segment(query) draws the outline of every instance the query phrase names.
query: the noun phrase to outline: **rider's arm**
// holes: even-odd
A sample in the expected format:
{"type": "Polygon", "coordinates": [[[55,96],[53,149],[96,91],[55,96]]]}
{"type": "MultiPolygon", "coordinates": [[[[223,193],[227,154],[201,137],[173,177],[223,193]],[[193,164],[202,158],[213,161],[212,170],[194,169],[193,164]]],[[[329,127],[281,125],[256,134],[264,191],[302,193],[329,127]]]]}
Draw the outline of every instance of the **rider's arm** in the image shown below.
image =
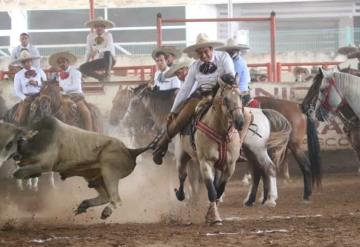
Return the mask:
{"type": "Polygon", "coordinates": [[[115,52],[113,37],[112,34],[109,32],[107,32],[107,42],[106,46],[103,51],[110,51],[113,56],[115,52]]]}
{"type": "Polygon", "coordinates": [[[18,47],[16,47],[12,50],[11,55],[11,60],[10,61],[12,62],[17,59],[16,54],[17,56],[17,51],[18,47]]]}
{"type": "MultiPolygon", "coordinates": [[[[40,53],[38,49],[36,47],[32,46],[31,45],[32,55],[36,57],[40,57],[40,53]]],[[[37,59],[33,60],[34,67],[39,68],[40,68],[40,59],[37,59]]]]}
{"type": "Polygon", "coordinates": [[[73,71],[71,73],[71,82],[68,86],[67,84],[66,90],[64,87],[64,91],[69,92],[81,92],[81,72],[75,69],[73,69],[73,71]]]}
{"type": "Polygon", "coordinates": [[[240,90],[243,92],[244,91],[248,91],[248,85],[251,79],[250,78],[250,74],[246,63],[244,59],[240,58],[239,58],[234,61],[235,68],[236,74],[237,72],[240,78],[239,83],[240,90]]]}
{"type": "Polygon", "coordinates": [[[188,97],[196,80],[195,77],[196,73],[197,63],[193,63],[190,67],[188,74],[184,83],[180,88],[180,89],[176,96],[172,107],[171,110],[172,113],[176,113],[179,107],[188,97]]]}
{"type": "Polygon", "coordinates": [[[14,80],[14,85],[15,95],[22,100],[25,100],[26,97],[27,96],[22,93],[21,81],[20,78],[18,74],[16,74],[14,80]]]}

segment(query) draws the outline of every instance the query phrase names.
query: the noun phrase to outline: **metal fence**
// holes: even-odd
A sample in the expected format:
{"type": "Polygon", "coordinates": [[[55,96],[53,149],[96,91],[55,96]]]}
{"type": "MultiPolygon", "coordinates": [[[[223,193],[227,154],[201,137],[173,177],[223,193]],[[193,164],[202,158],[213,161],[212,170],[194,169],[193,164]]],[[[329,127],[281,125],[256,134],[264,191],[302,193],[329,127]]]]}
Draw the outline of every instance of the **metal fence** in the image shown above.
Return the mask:
{"type": "MultiPolygon", "coordinates": [[[[351,43],[360,44],[360,28],[347,28],[345,29],[326,29],[316,30],[312,29],[302,30],[277,30],[276,35],[276,52],[297,51],[336,51],[341,46],[347,45],[351,43]]],[[[142,55],[146,55],[151,54],[152,50],[156,47],[156,42],[140,42],[116,43],[116,51],[117,55],[125,54],[142,55]]],[[[257,31],[249,31],[249,43],[252,53],[266,53],[270,51],[269,36],[268,30],[261,31],[257,31]]],[[[56,51],[68,50],[79,56],[83,56],[85,53],[85,43],[83,44],[59,44],[37,45],[42,56],[48,56],[56,51]]],[[[186,46],[186,41],[167,41],[163,43],[176,45],[180,49],[186,46]]],[[[0,47],[0,57],[5,57],[10,55],[8,47],[0,47]]]]}

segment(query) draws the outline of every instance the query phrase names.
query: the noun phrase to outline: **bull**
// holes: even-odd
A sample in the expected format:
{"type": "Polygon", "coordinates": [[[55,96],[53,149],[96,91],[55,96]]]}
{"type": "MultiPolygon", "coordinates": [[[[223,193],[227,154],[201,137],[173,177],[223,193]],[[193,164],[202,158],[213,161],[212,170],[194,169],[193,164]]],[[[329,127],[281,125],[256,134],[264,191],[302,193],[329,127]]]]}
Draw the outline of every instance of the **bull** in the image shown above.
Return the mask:
{"type": "Polygon", "coordinates": [[[14,177],[18,179],[25,179],[33,177],[39,177],[42,173],[49,172],[58,172],[63,180],[69,177],[76,176],[82,176],[88,183],[88,187],[93,188],[98,192],[98,196],[94,198],[82,201],[75,211],[75,214],[85,213],[88,208],[107,204],[101,214],[101,219],[105,219],[109,217],[115,209],[121,205],[121,201],[118,190],[118,184],[120,179],[129,175],[134,169],[136,165],[136,157],[147,150],[153,147],[153,142],[146,147],[135,149],[130,149],[126,147],[124,143],[115,138],[93,132],[86,131],[72,126],[67,125],[52,117],[45,117],[31,127],[30,131],[25,132],[21,129],[9,124],[2,123],[0,127],[0,155],[3,161],[12,157],[17,163],[19,167],[14,173],[14,177]]]}

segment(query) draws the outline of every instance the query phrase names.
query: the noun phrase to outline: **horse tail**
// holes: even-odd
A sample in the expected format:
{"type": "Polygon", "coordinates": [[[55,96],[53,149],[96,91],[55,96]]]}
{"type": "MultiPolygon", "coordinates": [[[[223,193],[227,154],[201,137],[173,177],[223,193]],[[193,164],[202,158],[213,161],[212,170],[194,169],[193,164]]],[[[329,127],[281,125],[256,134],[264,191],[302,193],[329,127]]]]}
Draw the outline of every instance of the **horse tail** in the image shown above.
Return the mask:
{"type": "Polygon", "coordinates": [[[287,119],[283,115],[278,112],[274,110],[268,109],[263,109],[262,111],[269,121],[271,128],[271,133],[269,138],[267,142],[267,146],[269,153],[277,169],[279,169],[279,166],[284,159],[286,155],[287,148],[288,142],[290,138],[290,134],[292,130],[291,126],[287,119]]]}
{"type": "Polygon", "coordinates": [[[322,176],[322,164],[320,154],[320,146],[317,132],[315,122],[308,114],[306,114],[307,118],[307,135],[308,153],[311,166],[312,177],[312,181],[314,185],[315,184],[319,187],[321,186],[322,176]]]}

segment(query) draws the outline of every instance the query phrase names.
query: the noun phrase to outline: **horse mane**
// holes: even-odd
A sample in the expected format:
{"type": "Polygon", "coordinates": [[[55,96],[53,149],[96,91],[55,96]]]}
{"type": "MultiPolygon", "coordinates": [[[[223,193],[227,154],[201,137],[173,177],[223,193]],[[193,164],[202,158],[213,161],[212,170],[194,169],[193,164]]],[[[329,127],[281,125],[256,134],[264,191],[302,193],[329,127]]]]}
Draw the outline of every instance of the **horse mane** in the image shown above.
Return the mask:
{"type": "Polygon", "coordinates": [[[142,92],[142,90],[148,87],[149,86],[145,83],[144,83],[142,84],[141,84],[132,89],[134,93],[134,94],[138,94],[142,92]]]}
{"type": "Polygon", "coordinates": [[[321,84],[323,78],[323,74],[320,72],[318,72],[313,79],[313,83],[310,87],[308,91],[301,104],[301,108],[303,112],[304,113],[306,114],[311,106],[318,95],[321,84]]]}
{"type": "Polygon", "coordinates": [[[235,78],[232,74],[228,73],[226,74],[224,74],[220,77],[222,81],[226,84],[231,85],[235,85],[237,84],[236,77],[235,78]]]}
{"type": "Polygon", "coordinates": [[[351,74],[340,72],[334,72],[333,74],[335,78],[337,89],[341,92],[343,97],[345,98],[347,102],[358,117],[360,118],[360,77],[355,76],[351,74]]]}

